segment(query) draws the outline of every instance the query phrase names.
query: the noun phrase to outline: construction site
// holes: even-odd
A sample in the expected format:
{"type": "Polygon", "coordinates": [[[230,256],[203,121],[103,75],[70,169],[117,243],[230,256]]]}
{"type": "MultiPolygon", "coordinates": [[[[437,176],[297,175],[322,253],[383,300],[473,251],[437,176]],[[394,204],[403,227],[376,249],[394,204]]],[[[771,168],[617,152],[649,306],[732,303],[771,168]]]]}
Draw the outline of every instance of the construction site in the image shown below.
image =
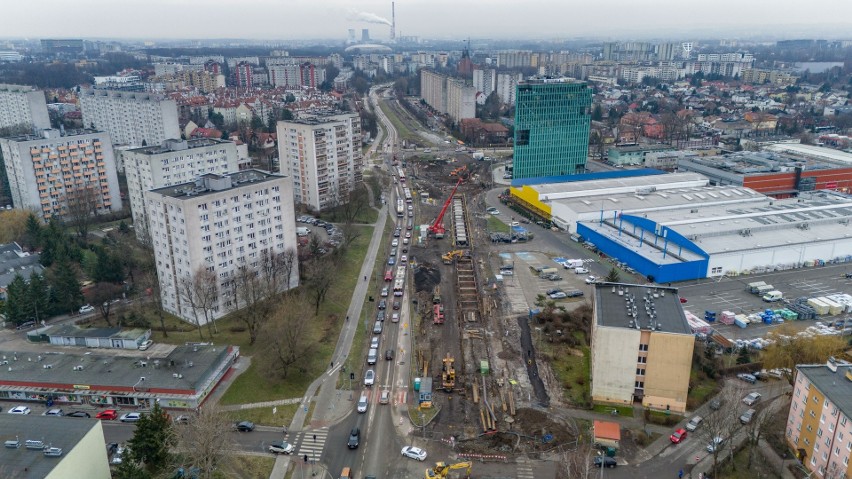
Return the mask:
{"type": "Polygon", "coordinates": [[[579,427],[573,420],[556,418],[547,408],[549,401],[546,393],[540,394],[532,383],[538,383],[543,393],[542,378],[529,367],[527,353],[518,338],[519,323],[527,320],[504,309],[500,292],[493,279],[499,265],[491,264],[499,252],[488,236],[484,194],[492,185],[490,163],[461,158],[454,161],[408,161],[405,170],[411,192],[415,199],[415,223],[425,230],[410,248],[413,272],[412,327],[414,347],[412,368],[420,412],[429,411],[435,416],[423,429],[423,434],[439,440],[451,438],[456,452],[475,454],[515,453],[539,453],[551,450],[557,445],[577,441],[579,427]]]}

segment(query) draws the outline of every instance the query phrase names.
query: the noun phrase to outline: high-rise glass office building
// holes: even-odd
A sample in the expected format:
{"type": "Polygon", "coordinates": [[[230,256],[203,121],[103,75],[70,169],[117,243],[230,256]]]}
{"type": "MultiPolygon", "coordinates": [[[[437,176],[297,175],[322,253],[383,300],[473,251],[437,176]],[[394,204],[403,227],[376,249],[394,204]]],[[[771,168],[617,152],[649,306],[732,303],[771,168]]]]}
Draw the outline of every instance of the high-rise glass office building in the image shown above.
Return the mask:
{"type": "Polygon", "coordinates": [[[592,92],[586,83],[568,79],[533,78],[517,85],[515,118],[513,175],[515,179],[575,174],[584,172],[588,151],[592,92]]]}

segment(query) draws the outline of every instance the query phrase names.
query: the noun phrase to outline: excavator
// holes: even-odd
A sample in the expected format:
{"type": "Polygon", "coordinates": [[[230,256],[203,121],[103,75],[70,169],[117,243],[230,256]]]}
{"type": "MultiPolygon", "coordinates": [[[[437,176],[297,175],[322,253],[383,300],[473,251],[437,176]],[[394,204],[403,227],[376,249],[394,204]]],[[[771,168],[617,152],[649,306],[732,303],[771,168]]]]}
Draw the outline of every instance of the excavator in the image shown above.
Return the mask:
{"type": "Polygon", "coordinates": [[[443,389],[447,392],[451,392],[455,387],[456,375],[454,367],[454,358],[448,352],[443,360],[442,377],[442,385],[443,389]]]}
{"type": "Polygon", "coordinates": [[[467,172],[467,166],[465,165],[460,167],[459,167],[452,170],[449,174],[450,177],[455,177],[467,172]]]}
{"type": "Polygon", "coordinates": [[[437,462],[434,468],[426,469],[424,479],[440,479],[447,478],[451,470],[466,469],[464,477],[469,479],[471,474],[472,462],[462,462],[448,465],[443,462],[437,462]]]}
{"type": "Polygon", "coordinates": [[[462,250],[454,250],[442,255],[442,260],[443,264],[452,265],[454,259],[463,256],[465,252],[462,250]]]}

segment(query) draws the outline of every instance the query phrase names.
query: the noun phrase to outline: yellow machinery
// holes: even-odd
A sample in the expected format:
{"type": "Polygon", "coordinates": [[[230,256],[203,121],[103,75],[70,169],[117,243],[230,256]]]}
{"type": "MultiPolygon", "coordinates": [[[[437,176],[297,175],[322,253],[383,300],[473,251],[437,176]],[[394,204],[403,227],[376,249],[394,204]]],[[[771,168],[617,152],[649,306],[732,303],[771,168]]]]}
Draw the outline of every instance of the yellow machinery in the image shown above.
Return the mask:
{"type": "Polygon", "coordinates": [[[464,477],[469,478],[470,476],[472,466],[472,462],[462,462],[448,465],[443,462],[437,462],[434,468],[428,469],[425,472],[425,479],[440,479],[447,478],[449,473],[453,470],[466,469],[464,477]]]}
{"type": "Polygon", "coordinates": [[[442,255],[442,262],[445,264],[453,264],[454,258],[458,258],[463,256],[465,252],[462,250],[454,250],[442,255]]]}
{"type": "Polygon", "coordinates": [[[443,389],[447,392],[451,392],[455,387],[456,375],[454,367],[454,358],[448,352],[443,360],[442,377],[442,385],[443,389]]]}

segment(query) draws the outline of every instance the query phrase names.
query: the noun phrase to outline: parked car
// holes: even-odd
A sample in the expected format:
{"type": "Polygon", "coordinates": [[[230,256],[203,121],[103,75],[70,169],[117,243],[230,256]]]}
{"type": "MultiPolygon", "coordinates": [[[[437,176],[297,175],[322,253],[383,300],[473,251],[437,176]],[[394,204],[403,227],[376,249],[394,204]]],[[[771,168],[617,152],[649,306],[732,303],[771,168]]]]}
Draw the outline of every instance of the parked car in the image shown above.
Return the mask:
{"type": "Polygon", "coordinates": [[[741,373],[737,374],[738,378],[751,384],[755,384],[757,380],[757,379],[754,375],[745,373],[741,373]]]}
{"type": "Polygon", "coordinates": [[[593,463],[594,466],[599,468],[603,467],[608,468],[613,468],[617,466],[617,462],[615,458],[610,457],[606,456],[595,456],[593,463]]]}
{"type": "Polygon", "coordinates": [[[87,305],[82,306],[79,310],[79,314],[87,314],[92,313],[96,310],[93,306],[87,304],[87,305]]]}
{"type": "Polygon", "coordinates": [[[568,297],[579,297],[584,296],[584,292],[580,290],[573,290],[566,293],[568,297]]]}
{"type": "Polygon", "coordinates": [[[716,449],[721,447],[724,442],[724,438],[720,437],[722,436],[717,436],[713,438],[713,439],[706,447],[706,451],[710,453],[712,453],[716,451],[716,449]]]}
{"type": "Polygon", "coordinates": [[[288,455],[295,451],[295,446],[285,441],[272,441],[268,447],[268,452],[276,454],[283,454],[288,455]]]}
{"type": "Polygon", "coordinates": [[[249,421],[239,421],[234,426],[237,431],[242,432],[250,432],[254,430],[255,429],[255,425],[253,422],[249,421]]]}
{"type": "Polygon", "coordinates": [[[64,411],[60,408],[53,408],[46,411],[41,415],[45,416],[64,416],[64,411]]]}
{"type": "Polygon", "coordinates": [[[710,409],[715,411],[720,409],[723,403],[724,402],[720,399],[714,399],[710,401],[709,406],[710,409]]]}
{"type": "Polygon", "coordinates": [[[548,290],[544,293],[547,295],[555,294],[556,293],[561,292],[563,291],[559,288],[553,288],[548,290]]]}
{"type": "Polygon", "coordinates": [[[410,446],[406,446],[402,448],[401,453],[404,457],[415,459],[419,461],[423,461],[426,459],[427,455],[426,451],[417,447],[410,446]]]}
{"type": "Polygon", "coordinates": [[[364,379],[364,385],[368,387],[373,385],[375,381],[375,374],[374,370],[370,369],[366,371],[364,379]]]}
{"type": "Polygon", "coordinates": [[[350,431],[350,433],[347,445],[349,449],[354,449],[359,447],[360,441],[360,429],[356,427],[350,431]]]}
{"type": "Polygon", "coordinates": [[[559,291],[548,295],[550,299],[563,299],[568,297],[568,295],[561,291],[559,291]]]}
{"type": "Polygon", "coordinates": [[[91,418],[91,417],[90,413],[83,411],[74,411],[65,415],[65,417],[89,418],[91,418]]]}
{"type": "Polygon", "coordinates": [[[115,454],[118,449],[119,445],[118,444],[113,442],[114,443],[109,443],[106,445],[107,455],[109,456],[113,456],[111,455],[115,454]]]}
{"type": "Polygon", "coordinates": [[[686,439],[688,433],[685,429],[679,428],[670,435],[670,439],[672,443],[677,444],[681,442],[686,439]]]}
{"type": "Polygon", "coordinates": [[[138,422],[141,417],[141,415],[142,414],[133,412],[134,413],[129,413],[123,414],[120,418],[120,422],[138,422]]]}
{"type": "Polygon", "coordinates": [[[588,284],[592,284],[596,282],[597,282],[597,278],[594,276],[589,276],[585,279],[585,283],[588,284]]]}
{"type": "Polygon", "coordinates": [[[142,342],[138,347],[139,350],[144,351],[150,348],[153,343],[153,341],[149,339],[142,342]]]}
{"type": "Polygon", "coordinates": [[[96,414],[95,418],[103,420],[113,420],[117,419],[118,415],[117,411],[113,409],[107,409],[96,414]]]}
{"type": "Polygon", "coordinates": [[[574,269],[575,274],[588,274],[589,272],[590,271],[586,268],[582,267],[579,267],[574,269]]]}
{"type": "Polygon", "coordinates": [[[752,419],[756,411],[753,409],[749,409],[743,413],[740,417],[739,419],[742,424],[748,424],[752,419]]]}
{"type": "Polygon", "coordinates": [[[16,406],[8,411],[8,414],[27,415],[31,414],[31,409],[25,406],[16,406]]]}
{"type": "Polygon", "coordinates": [[[126,447],[123,447],[119,445],[115,451],[111,460],[111,463],[115,465],[117,464],[121,464],[123,459],[122,458],[126,450],[126,447]]]}
{"type": "Polygon", "coordinates": [[[694,416],[686,425],[686,429],[691,432],[696,430],[703,420],[703,418],[699,416],[694,416]]]}
{"type": "Polygon", "coordinates": [[[758,402],[762,396],[761,394],[756,392],[752,392],[746,396],[742,400],[746,405],[751,406],[758,402]]]}

